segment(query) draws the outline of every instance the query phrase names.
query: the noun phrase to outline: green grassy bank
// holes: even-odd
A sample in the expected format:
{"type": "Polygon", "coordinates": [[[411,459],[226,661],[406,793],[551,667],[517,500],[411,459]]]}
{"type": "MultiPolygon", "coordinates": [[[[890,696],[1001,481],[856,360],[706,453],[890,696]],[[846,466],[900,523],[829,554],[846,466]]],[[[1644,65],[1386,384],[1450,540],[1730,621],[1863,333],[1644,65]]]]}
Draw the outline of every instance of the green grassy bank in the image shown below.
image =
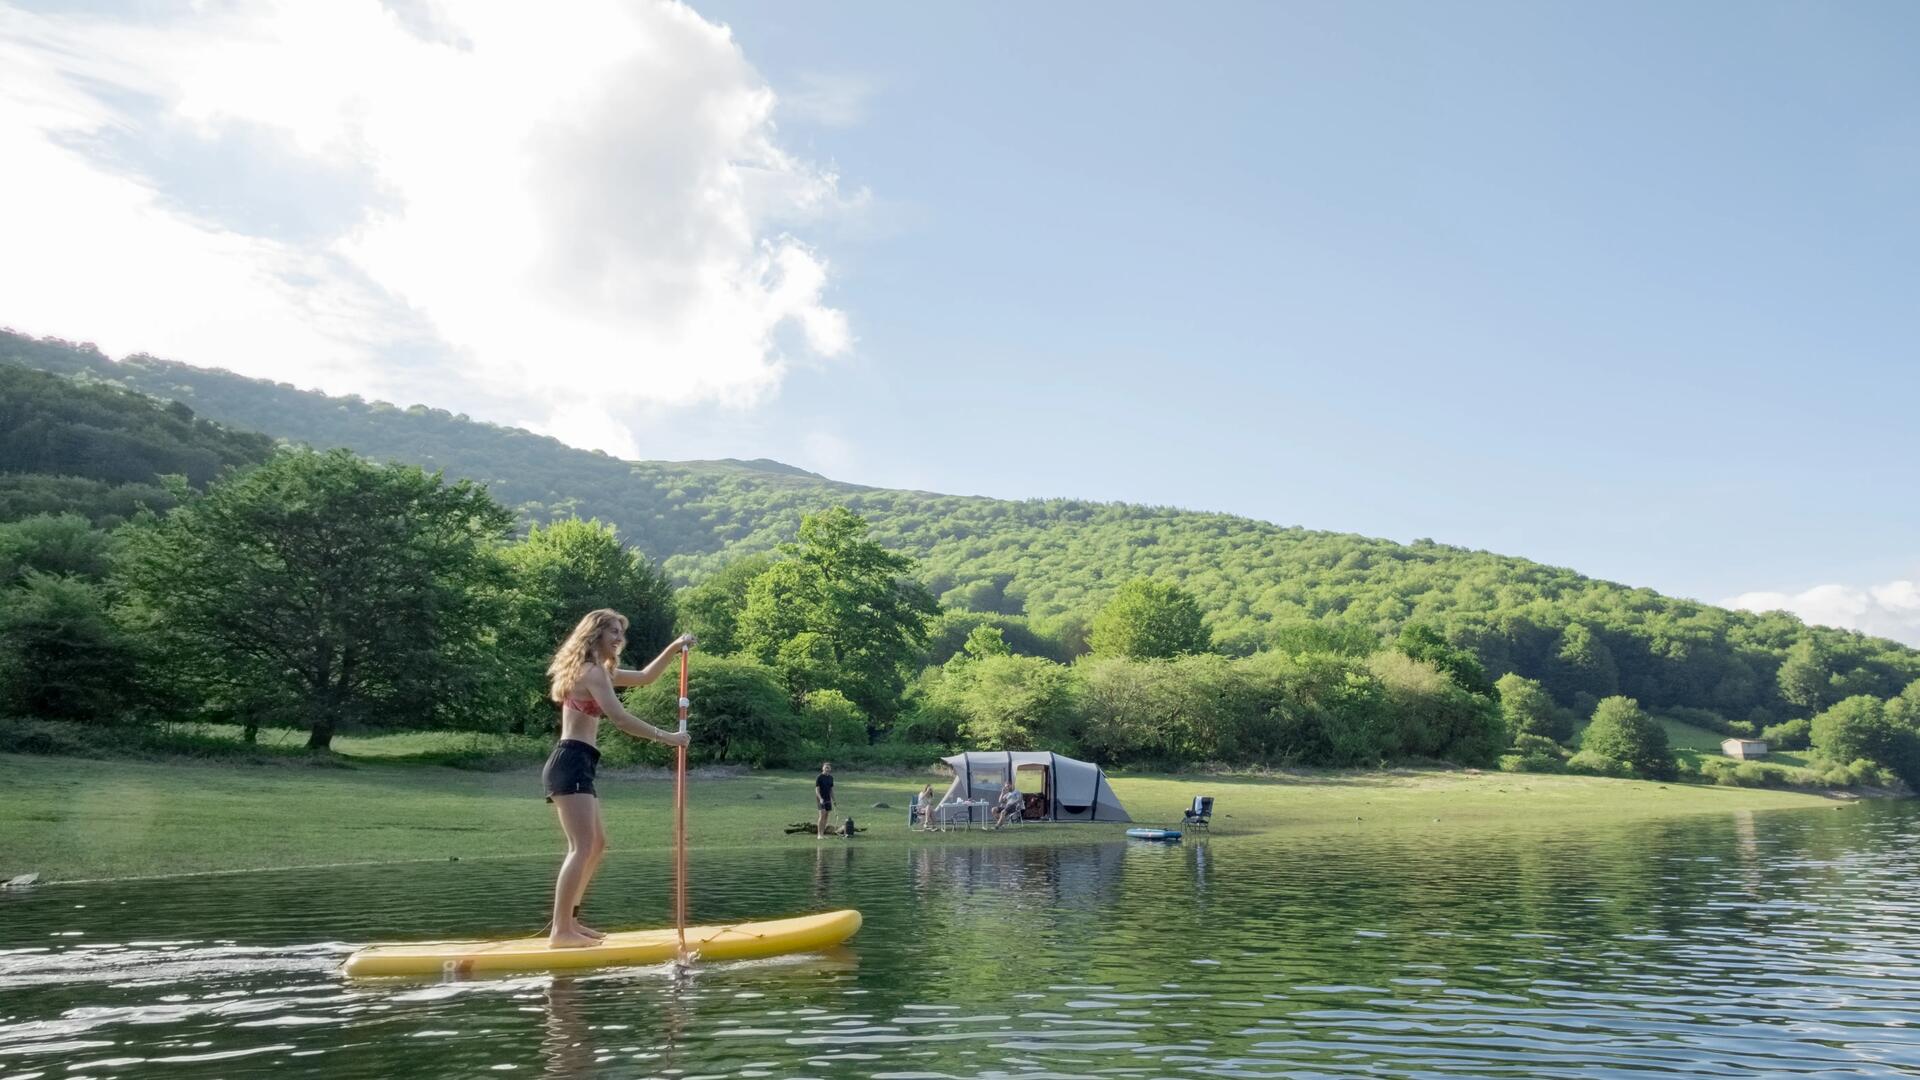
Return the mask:
{"type": "MultiPolygon", "coordinates": [[[[557,853],[561,839],[551,811],[539,798],[538,766],[501,772],[476,772],[426,766],[365,764],[336,768],[128,761],[0,754],[0,878],[30,871],[58,881],[354,863],[489,858],[557,853]]],[[[1324,772],[1274,777],[1120,776],[1111,782],[1137,822],[1174,822],[1195,793],[1215,796],[1219,838],[1296,830],[1431,828],[1504,821],[1532,823],[1834,805],[1819,795],[1778,790],[1670,784],[1571,776],[1407,770],[1371,772],[1324,772]]],[[[783,847],[820,842],[782,833],[783,825],[813,818],[809,774],[765,772],[692,781],[689,809],[690,842],[698,848],[783,847]]],[[[911,833],[902,824],[909,794],[934,776],[861,776],[856,772],[839,776],[840,811],[872,830],[844,843],[887,845],[1073,842],[1117,833],[1117,825],[1038,825],[1000,832],[911,833]]],[[[601,793],[613,850],[665,849],[671,843],[672,780],[615,770],[602,776],[601,793]]]]}

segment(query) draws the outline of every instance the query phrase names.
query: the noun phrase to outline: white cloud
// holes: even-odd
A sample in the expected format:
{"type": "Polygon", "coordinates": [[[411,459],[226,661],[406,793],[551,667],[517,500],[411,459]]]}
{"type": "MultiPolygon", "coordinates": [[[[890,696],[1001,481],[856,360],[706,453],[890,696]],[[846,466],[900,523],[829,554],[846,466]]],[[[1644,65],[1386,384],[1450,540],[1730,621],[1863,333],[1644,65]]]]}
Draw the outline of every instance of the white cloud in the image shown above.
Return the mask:
{"type": "Polygon", "coordinates": [[[638,449],[618,418],[649,404],[752,404],[774,391],[791,359],[843,354],[852,340],[845,314],[827,305],[828,263],[788,231],[848,206],[834,173],[793,158],[774,141],[775,98],[727,33],[679,3],[582,0],[557,19],[548,8],[503,0],[410,6],[403,16],[370,0],[194,6],[160,22],[30,14],[0,5],[0,144],[9,187],[0,215],[10,254],[0,265],[0,323],[299,383],[446,404],[513,421],[527,417],[569,441],[629,454],[638,449]],[[316,197],[275,208],[273,176],[335,178],[327,194],[352,201],[323,222],[316,197]],[[235,168],[271,153],[292,159],[273,170],[235,168]],[[458,385],[423,383],[429,368],[458,385]]]}
{"type": "Polygon", "coordinates": [[[1723,606],[1754,611],[1786,610],[1809,623],[1851,629],[1920,647],[1920,581],[1896,580],[1883,584],[1858,587],[1836,584],[1820,585],[1795,594],[1779,592],[1748,592],[1725,601],[1723,606]]]}

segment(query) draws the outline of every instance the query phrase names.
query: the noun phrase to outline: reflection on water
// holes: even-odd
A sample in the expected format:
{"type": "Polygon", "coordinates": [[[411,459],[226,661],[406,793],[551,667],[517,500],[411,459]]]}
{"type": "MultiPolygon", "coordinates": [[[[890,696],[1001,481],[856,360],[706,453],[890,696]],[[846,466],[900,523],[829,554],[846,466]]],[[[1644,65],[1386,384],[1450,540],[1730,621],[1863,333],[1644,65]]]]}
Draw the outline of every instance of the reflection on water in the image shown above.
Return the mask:
{"type": "MultiPolygon", "coordinates": [[[[723,921],[853,905],[867,914],[863,933],[835,954],[703,967],[678,975],[671,966],[454,983],[342,981],[336,967],[355,942],[527,932],[541,924],[551,860],[214,877],[34,890],[0,897],[0,1077],[472,1075],[495,1071],[552,1077],[848,1075],[896,1078],[1201,1074],[1240,1077],[1364,1075],[1920,1075],[1920,902],[1913,899],[1920,806],[1871,805],[1565,829],[1435,828],[1293,837],[1203,839],[1174,846],[1113,841],[1069,847],[881,848],[807,838],[773,855],[703,855],[693,865],[695,918],[723,921]]],[[[588,905],[601,926],[657,925],[669,907],[668,861],[616,855],[588,905]]]]}

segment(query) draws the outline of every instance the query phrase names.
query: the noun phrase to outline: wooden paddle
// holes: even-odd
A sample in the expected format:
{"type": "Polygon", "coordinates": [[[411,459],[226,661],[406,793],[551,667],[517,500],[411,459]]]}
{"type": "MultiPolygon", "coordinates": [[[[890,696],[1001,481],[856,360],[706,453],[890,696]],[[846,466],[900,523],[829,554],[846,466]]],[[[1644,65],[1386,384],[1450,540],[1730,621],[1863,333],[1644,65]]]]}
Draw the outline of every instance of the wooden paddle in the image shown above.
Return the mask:
{"type": "MultiPolygon", "coordinates": [[[[679,964],[686,965],[689,960],[685,937],[687,918],[686,880],[687,875],[686,836],[686,794],[687,748],[684,744],[677,748],[676,789],[676,824],[675,881],[676,891],[675,922],[679,943],[679,964]]],[[[690,702],[688,695],[688,664],[689,646],[683,646],[681,652],[678,708],[679,732],[683,735],[687,733],[690,702]]]]}

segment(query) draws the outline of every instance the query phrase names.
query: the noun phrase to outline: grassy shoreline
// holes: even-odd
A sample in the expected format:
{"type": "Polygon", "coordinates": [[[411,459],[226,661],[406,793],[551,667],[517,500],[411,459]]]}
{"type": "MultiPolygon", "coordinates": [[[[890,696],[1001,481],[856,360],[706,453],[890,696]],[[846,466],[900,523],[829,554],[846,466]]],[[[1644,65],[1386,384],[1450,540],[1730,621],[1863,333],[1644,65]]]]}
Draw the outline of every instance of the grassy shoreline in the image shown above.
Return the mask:
{"type": "MultiPolygon", "coordinates": [[[[206,763],[104,760],[0,754],[0,878],[34,871],[47,883],[335,865],[556,856],[561,842],[551,811],[540,799],[537,766],[493,773],[401,764],[324,769],[206,763]]],[[[1138,822],[1174,822],[1195,793],[1217,798],[1216,839],[1268,834],[1642,819],[1681,814],[1835,806],[1832,798],[1804,792],[1533,774],[1409,769],[1373,771],[1320,771],[1264,777],[1205,774],[1111,776],[1117,794],[1138,822]]],[[[689,840],[696,849],[777,848],[819,842],[783,833],[786,824],[812,820],[811,775],[797,772],[753,772],[738,776],[697,778],[689,787],[689,840]]],[[[902,825],[909,794],[932,777],[853,773],[839,776],[840,812],[869,830],[850,842],[888,846],[1069,843],[1118,838],[1118,825],[1038,825],[1000,832],[920,833],[902,825]]],[[[662,851],[671,845],[672,781],[643,770],[609,770],[600,787],[614,851],[662,851]]]]}

